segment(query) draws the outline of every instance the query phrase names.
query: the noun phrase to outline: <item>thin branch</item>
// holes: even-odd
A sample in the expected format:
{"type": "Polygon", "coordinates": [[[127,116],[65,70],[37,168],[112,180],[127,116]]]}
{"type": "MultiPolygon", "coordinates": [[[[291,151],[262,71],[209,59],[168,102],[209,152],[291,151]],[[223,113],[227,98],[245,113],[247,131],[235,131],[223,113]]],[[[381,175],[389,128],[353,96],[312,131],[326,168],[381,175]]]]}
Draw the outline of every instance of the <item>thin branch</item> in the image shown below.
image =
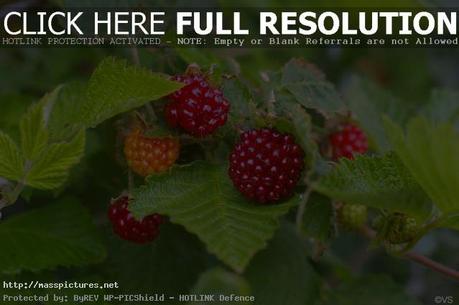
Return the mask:
{"type": "MultiPolygon", "coordinates": [[[[412,252],[401,253],[401,257],[422,265],[436,272],[453,279],[459,282],[459,271],[444,265],[422,255],[412,252]]],[[[372,229],[365,225],[360,232],[369,239],[373,239],[376,238],[376,232],[372,229]]]]}
{"type": "Polygon", "coordinates": [[[431,259],[419,254],[412,252],[408,252],[403,255],[403,257],[417,263],[422,265],[438,273],[440,273],[453,279],[457,281],[459,281],[459,271],[453,269],[449,267],[435,261],[431,260],[431,259]]]}

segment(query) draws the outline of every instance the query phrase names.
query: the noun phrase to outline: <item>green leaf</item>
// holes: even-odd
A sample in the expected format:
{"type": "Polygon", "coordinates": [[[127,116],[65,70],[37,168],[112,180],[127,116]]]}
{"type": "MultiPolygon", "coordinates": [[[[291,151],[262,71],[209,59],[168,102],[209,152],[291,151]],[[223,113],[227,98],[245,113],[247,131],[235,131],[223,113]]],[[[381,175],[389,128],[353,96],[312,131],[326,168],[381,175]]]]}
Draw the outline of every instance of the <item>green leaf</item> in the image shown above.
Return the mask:
{"type": "Polygon", "coordinates": [[[30,211],[4,221],[0,222],[0,242],[2,246],[0,253],[0,269],[4,273],[18,273],[22,271],[37,271],[55,268],[61,266],[81,266],[99,262],[104,259],[105,249],[96,237],[97,232],[91,221],[90,215],[82,206],[72,200],[67,200],[30,211]]]}
{"type": "MultiPolygon", "coordinates": [[[[185,231],[182,227],[168,223],[161,225],[159,237],[153,242],[143,245],[133,244],[119,238],[110,231],[109,250],[109,255],[102,269],[106,279],[118,282],[122,292],[128,294],[149,293],[155,291],[169,295],[176,295],[190,291],[198,279],[200,274],[208,268],[207,263],[208,256],[204,247],[195,236],[185,231]]],[[[184,304],[178,300],[172,304],[184,304]]]]}
{"type": "Polygon", "coordinates": [[[24,161],[20,152],[16,144],[8,135],[0,131],[0,177],[17,181],[21,179],[21,178],[24,173],[24,161]]]}
{"type": "Polygon", "coordinates": [[[349,108],[367,134],[379,150],[385,152],[389,151],[391,147],[386,136],[381,116],[386,115],[390,117],[394,120],[401,123],[406,120],[407,110],[404,103],[389,93],[368,80],[356,77],[354,77],[346,94],[346,100],[349,108]]]}
{"type": "Polygon", "coordinates": [[[250,119],[251,111],[250,102],[251,104],[251,98],[250,93],[246,87],[239,81],[235,79],[226,79],[223,83],[222,87],[222,91],[225,97],[231,104],[230,118],[233,122],[238,123],[242,123],[240,122],[247,118],[250,119]]]}
{"type": "Polygon", "coordinates": [[[437,225],[437,227],[443,227],[452,229],[459,230],[459,212],[451,212],[453,213],[449,213],[441,218],[437,225]]]}
{"type": "Polygon", "coordinates": [[[171,81],[164,77],[145,69],[128,65],[126,61],[117,59],[110,57],[101,62],[91,77],[88,85],[86,101],[81,107],[79,117],[82,123],[89,127],[94,127],[100,123],[114,116],[141,106],[150,101],[158,99],[180,89],[183,85],[177,82],[171,81]]]}
{"type": "Polygon", "coordinates": [[[327,81],[320,71],[312,65],[300,59],[293,59],[284,66],[282,73],[282,84],[296,99],[300,103],[307,108],[313,108],[323,113],[332,112],[338,112],[344,110],[345,106],[333,85],[327,81]]]}
{"type": "Polygon", "coordinates": [[[277,101],[277,107],[280,111],[280,115],[285,116],[289,126],[291,126],[291,130],[286,130],[293,134],[298,142],[305,152],[307,163],[311,168],[314,167],[316,162],[320,157],[319,149],[317,144],[313,137],[312,128],[312,122],[311,117],[304,108],[297,104],[290,98],[282,97],[277,101]]]}
{"type": "Polygon", "coordinates": [[[86,96],[87,84],[82,82],[72,82],[59,86],[56,90],[56,97],[52,102],[47,105],[48,111],[48,127],[51,140],[56,141],[60,141],[67,140],[72,137],[83,127],[79,117],[80,110],[85,100],[86,96]]]}
{"type": "Polygon", "coordinates": [[[307,203],[304,214],[302,225],[303,231],[307,236],[323,242],[328,241],[332,237],[333,233],[333,209],[331,201],[326,197],[316,193],[313,193],[307,203]]]}
{"type": "Polygon", "coordinates": [[[20,122],[20,132],[22,153],[23,153],[25,159],[31,161],[35,161],[45,148],[48,142],[49,134],[46,125],[44,114],[44,105],[48,99],[52,98],[53,94],[45,96],[40,102],[31,106],[26,114],[22,118],[20,122]]]}
{"type": "Polygon", "coordinates": [[[389,120],[386,120],[386,128],[393,146],[399,156],[408,170],[442,212],[450,212],[459,211],[459,133],[456,132],[451,124],[443,123],[435,126],[431,124],[424,118],[415,118],[408,123],[406,135],[403,133],[402,129],[389,120]]]}
{"type": "Polygon", "coordinates": [[[220,297],[227,297],[233,295],[250,297],[251,295],[249,283],[243,277],[219,267],[207,271],[201,275],[196,285],[191,292],[191,294],[200,295],[213,295],[213,301],[192,302],[189,304],[201,305],[205,304],[212,305],[223,304],[221,303],[236,305],[236,304],[247,305],[253,304],[253,302],[244,300],[240,301],[226,301],[220,297]]]}
{"type": "Polygon", "coordinates": [[[360,204],[381,209],[385,209],[396,212],[403,212],[417,218],[423,219],[430,215],[432,208],[429,199],[417,182],[410,174],[397,156],[393,152],[381,157],[358,156],[353,160],[342,159],[335,169],[328,175],[321,179],[315,187],[320,192],[330,197],[352,204],[360,204]]]}
{"type": "Polygon", "coordinates": [[[268,247],[256,255],[252,262],[247,269],[245,276],[251,285],[256,305],[276,305],[281,304],[296,305],[313,304],[318,296],[320,282],[320,278],[308,261],[307,256],[307,250],[302,240],[296,233],[293,227],[289,225],[284,225],[270,242],[268,247]]]}
{"type": "Polygon", "coordinates": [[[235,190],[227,174],[226,166],[211,165],[203,162],[197,162],[189,166],[176,168],[169,173],[157,176],[151,176],[145,186],[133,191],[134,200],[130,208],[136,217],[143,217],[155,212],[168,215],[173,223],[181,224],[189,231],[197,235],[206,245],[209,251],[237,271],[243,270],[255,253],[266,245],[266,241],[271,237],[278,226],[278,218],[285,213],[300,199],[295,195],[289,202],[270,206],[258,206],[244,199],[240,193],[235,190]]]}
{"type": "Polygon", "coordinates": [[[349,283],[344,284],[337,289],[333,290],[328,301],[324,304],[329,305],[392,305],[418,305],[422,304],[408,296],[404,293],[403,288],[399,286],[388,277],[384,275],[374,275],[362,278],[349,283]]]}
{"type": "Polygon", "coordinates": [[[85,144],[85,131],[81,130],[70,142],[65,142],[52,144],[45,150],[37,161],[33,163],[26,176],[25,183],[28,185],[38,189],[53,189],[58,187],[63,184],[68,176],[70,168],[78,163],[84,152],[85,144]]]}

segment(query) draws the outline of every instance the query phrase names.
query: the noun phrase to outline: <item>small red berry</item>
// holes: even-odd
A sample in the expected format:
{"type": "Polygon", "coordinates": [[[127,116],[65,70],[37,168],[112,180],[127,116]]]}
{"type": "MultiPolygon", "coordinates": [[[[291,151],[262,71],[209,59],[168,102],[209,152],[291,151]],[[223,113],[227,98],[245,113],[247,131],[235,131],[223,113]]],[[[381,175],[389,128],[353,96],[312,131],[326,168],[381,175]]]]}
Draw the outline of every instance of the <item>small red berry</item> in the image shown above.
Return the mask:
{"type": "Polygon", "coordinates": [[[129,199],[127,196],[122,196],[115,200],[110,206],[108,213],[109,220],[111,221],[114,232],[123,239],[140,244],[146,243],[152,241],[158,237],[160,225],[163,223],[163,217],[158,214],[153,214],[145,217],[140,221],[135,219],[128,209],[129,199]]]}
{"type": "Polygon", "coordinates": [[[366,136],[364,132],[358,127],[352,124],[346,124],[341,126],[340,126],[339,130],[329,136],[329,140],[331,144],[333,157],[334,160],[337,160],[343,157],[349,159],[353,159],[355,154],[363,154],[367,152],[368,148],[368,141],[366,136]]]}
{"type": "Polygon", "coordinates": [[[145,177],[154,173],[158,173],[163,172],[170,168],[175,162],[179,155],[180,145],[178,139],[170,136],[164,137],[148,137],[143,135],[140,130],[135,130],[126,137],[125,141],[124,152],[129,166],[133,171],[141,176],[145,177]]]}
{"type": "Polygon", "coordinates": [[[226,123],[230,105],[220,90],[211,86],[203,75],[199,74],[188,74],[184,75],[176,76],[172,79],[184,83],[184,87],[170,95],[170,101],[165,108],[165,114],[167,122],[173,127],[180,127],[189,134],[196,137],[204,137],[210,135],[218,128],[222,126],[226,123]]]}
{"type": "Polygon", "coordinates": [[[281,199],[291,196],[296,185],[301,175],[304,165],[304,152],[300,146],[296,144],[292,135],[281,133],[273,129],[257,129],[245,132],[240,136],[240,140],[236,145],[230,155],[229,175],[235,187],[244,195],[248,198],[264,204],[269,203],[273,203],[281,199]]]}

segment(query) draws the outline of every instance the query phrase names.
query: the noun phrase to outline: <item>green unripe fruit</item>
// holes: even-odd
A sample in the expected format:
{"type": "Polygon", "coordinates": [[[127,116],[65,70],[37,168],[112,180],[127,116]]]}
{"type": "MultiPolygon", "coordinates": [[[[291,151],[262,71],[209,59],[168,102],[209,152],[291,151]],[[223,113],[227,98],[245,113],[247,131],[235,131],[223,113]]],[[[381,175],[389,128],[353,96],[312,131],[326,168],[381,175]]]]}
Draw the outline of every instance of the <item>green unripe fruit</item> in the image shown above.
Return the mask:
{"type": "Polygon", "coordinates": [[[367,207],[363,205],[350,204],[346,204],[341,207],[339,214],[340,222],[345,228],[353,230],[358,229],[363,226],[366,222],[367,218],[367,207]]]}
{"type": "Polygon", "coordinates": [[[405,243],[411,241],[415,237],[418,230],[418,227],[415,219],[402,214],[393,214],[388,220],[386,227],[386,234],[385,239],[389,242],[394,244],[398,244],[405,243]]]}

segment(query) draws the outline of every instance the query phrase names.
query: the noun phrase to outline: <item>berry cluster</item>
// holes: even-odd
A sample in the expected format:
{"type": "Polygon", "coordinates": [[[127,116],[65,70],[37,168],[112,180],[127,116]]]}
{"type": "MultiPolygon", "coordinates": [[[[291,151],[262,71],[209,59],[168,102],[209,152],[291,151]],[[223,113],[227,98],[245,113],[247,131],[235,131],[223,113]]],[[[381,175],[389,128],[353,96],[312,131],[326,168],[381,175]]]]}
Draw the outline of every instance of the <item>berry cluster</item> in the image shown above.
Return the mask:
{"type": "Polygon", "coordinates": [[[168,122],[172,127],[180,127],[189,134],[196,137],[204,137],[213,133],[218,127],[222,126],[226,123],[229,110],[229,103],[224,97],[220,90],[211,86],[204,76],[200,74],[184,74],[186,75],[175,76],[173,79],[186,85],[184,87],[170,95],[170,101],[166,106],[165,111],[165,115],[168,122]]]}
{"type": "Polygon", "coordinates": [[[335,160],[342,158],[353,159],[355,154],[363,154],[367,152],[368,148],[368,141],[366,136],[364,132],[358,127],[352,124],[346,124],[339,127],[339,130],[329,136],[329,141],[331,145],[333,158],[335,160]]]}
{"type": "Polygon", "coordinates": [[[289,196],[293,191],[301,175],[304,165],[304,153],[300,146],[296,144],[293,137],[288,134],[284,134],[272,129],[260,129],[244,132],[240,137],[240,141],[236,145],[230,155],[229,175],[235,186],[242,194],[251,199],[261,203],[272,203],[289,196]]]}
{"type": "Polygon", "coordinates": [[[113,230],[117,235],[126,240],[141,244],[153,241],[159,235],[159,228],[163,221],[163,217],[158,214],[149,215],[141,220],[136,220],[128,210],[129,198],[126,196],[122,196],[115,200],[111,205],[108,212],[108,217],[112,224],[113,230]]]}
{"type": "Polygon", "coordinates": [[[124,152],[129,166],[133,171],[141,176],[145,177],[154,173],[164,172],[172,166],[178,158],[180,148],[179,139],[172,137],[148,137],[143,135],[140,130],[135,130],[128,135],[125,140],[124,152]]]}

